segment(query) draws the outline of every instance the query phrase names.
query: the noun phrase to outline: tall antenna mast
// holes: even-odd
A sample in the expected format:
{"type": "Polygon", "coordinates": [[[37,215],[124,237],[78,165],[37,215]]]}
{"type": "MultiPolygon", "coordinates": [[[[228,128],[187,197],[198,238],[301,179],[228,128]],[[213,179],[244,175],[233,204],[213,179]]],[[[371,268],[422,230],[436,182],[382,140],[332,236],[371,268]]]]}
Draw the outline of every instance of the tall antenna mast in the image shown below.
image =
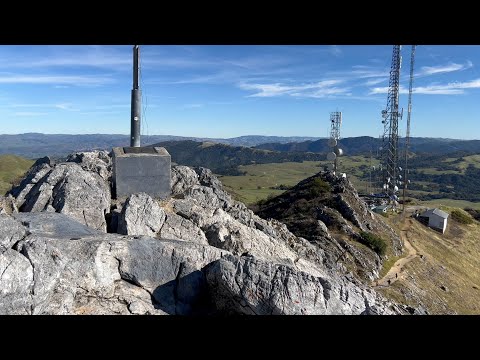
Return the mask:
{"type": "Polygon", "coordinates": [[[333,161],[333,171],[335,175],[338,165],[338,157],[343,154],[343,150],[339,148],[338,140],[340,139],[340,131],[342,120],[342,112],[336,111],[330,114],[331,129],[330,134],[330,138],[327,144],[332,148],[332,152],[327,154],[327,158],[329,161],[333,161]]]}
{"type": "Polygon", "coordinates": [[[411,53],[410,70],[409,92],[408,101],[407,127],[406,133],[405,146],[405,157],[403,187],[403,212],[405,212],[406,188],[407,190],[409,180],[408,179],[408,153],[410,142],[410,124],[411,120],[412,100],[413,85],[414,75],[414,65],[415,53],[416,45],[412,45],[411,53]]]}
{"type": "Polygon", "coordinates": [[[140,70],[139,63],[139,45],[135,45],[133,48],[133,87],[131,95],[131,138],[130,147],[140,147],[140,137],[141,105],[141,91],[139,87],[139,74],[140,70]]]}
{"type": "Polygon", "coordinates": [[[404,114],[399,112],[399,86],[401,62],[401,45],[394,45],[392,59],[390,74],[389,88],[386,109],[382,113],[384,127],[382,153],[383,173],[383,187],[384,191],[390,200],[388,201],[395,206],[398,180],[397,178],[398,174],[398,120],[404,114]]]}

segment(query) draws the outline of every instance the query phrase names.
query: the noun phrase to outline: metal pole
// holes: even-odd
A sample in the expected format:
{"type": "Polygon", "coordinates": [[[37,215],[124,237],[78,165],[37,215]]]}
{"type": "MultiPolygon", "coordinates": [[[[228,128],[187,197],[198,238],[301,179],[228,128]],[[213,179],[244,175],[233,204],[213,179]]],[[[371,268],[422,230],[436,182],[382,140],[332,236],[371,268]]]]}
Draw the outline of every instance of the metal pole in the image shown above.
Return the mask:
{"type": "Polygon", "coordinates": [[[407,126],[405,144],[405,157],[404,172],[403,203],[403,211],[405,214],[405,202],[407,193],[408,181],[408,153],[410,142],[410,125],[411,121],[412,99],[413,88],[414,74],[414,65],[415,53],[416,45],[412,45],[411,53],[410,72],[409,90],[408,103],[408,107],[407,126]]]}
{"type": "Polygon", "coordinates": [[[130,147],[140,147],[140,132],[141,110],[141,91],[139,88],[139,46],[135,45],[133,48],[133,88],[131,94],[131,140],[130,147]]]}

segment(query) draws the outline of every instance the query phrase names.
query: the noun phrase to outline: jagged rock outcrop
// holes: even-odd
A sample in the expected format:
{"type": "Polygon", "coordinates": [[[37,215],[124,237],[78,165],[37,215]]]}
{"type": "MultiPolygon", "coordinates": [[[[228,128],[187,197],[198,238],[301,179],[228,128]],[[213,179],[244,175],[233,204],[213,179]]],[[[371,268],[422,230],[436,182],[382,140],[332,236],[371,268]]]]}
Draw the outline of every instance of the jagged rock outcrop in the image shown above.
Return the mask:
{"type": "MultiPolygon", "coordinates": [[[[124,203],[110,200],[111,169],[109,160],[103,159],[99,152],[72,155],[66,163],[54,164],[46,160],[35,164],[19,187],[11,190],[21,212],[13,217],[6,215],[0,219],[10,228],[8,237],[0,237],[3,251],[0,260],[0,283],[5,290],[0,295],[0,313],[51,314],[209,314],[222,313],[247,314],[254,307],[253,313],[312,314],[401,313],[401,309],[394,306],[335,264],[337,254],[289,231],[286,225],[274,219],[266,220],[256,215],[243,204],[233,200],[209,169],[178,166],[172,167],[172,198],[160,202],[145,194],[133,194],[124,203]],[[104,234],[108,220],[110,230],[126,234],[104,234]],[[114,216],[109,216],[111,202],[114,216]],[[9,268],[16,269],[14,276],[9,268]]],[[[341,240],[337,241],[327,222],[317,218],[316,224],[323,234],[318,240],[330,242],[332,247],[342,250],[341,240]]],[[[344,220],[344,226],[355,226],[344,220]]]]}
{"type": "Polygon", "coordinates": [[[105,232],[107,227],[105,215],[110,212],[111,194],[109,184],[95,171],[84,170],[79,164],[71,162],[63,163],[52,166],[47,157],[35,163],[19,186],[12,189],[11,193],[16,199],[16,203],[20,212],[54,211],[72,216],[89,227],[105,232]]]}
{"type": "Polygon", "coordinates": [[[99,151],[83,152],[79,152],[69,155],[66,160],[68,162],[74,162],[79,164],[84,170],[96,172],[98,174],[106,181],[111,181],[112,173],[112,158],[110,155],[110,153],[104,150],[99,151]]]}
{"type": "Polygon", "coordinates": [[[374,313],[391,314],[397,313],[399,309],[390,308],[379,302],[373,291],[363,290],[355,286],[344,278],[332,278],[316,277],[294,269],[288,266],[271,263],[252,257],[240,257],[228,256],[220,259],[207,266],[206,275],[210,290],[217,309],[221,312],[228,313],[254,315],[309,315],[374,313]]]}
{"type": "Polygon", "coordinates": [[[257,214],[264,218],[272,218],[283,222],[296,235],[304,238],[324,251],[326,267],[336,267],[340,272],[352,271],[361,279],[371,281],[377,279],[384,259],[375,252],[362,244],[361,232],[371,232],[388,241],[391,252],[395,255],[400,255],[402,251],[402,243],[398,235],[392,230],[390,226],[373,214],[366,205],[348,179],[336,176],[329,172],[321,172],[302,181],[292,188],[281,195],[267,201],[256,209],[257,214]]]}
{"type": "Polygon", "coordinates": [[[311,314],[366,313],[370,307],[377,307],[382,314],[399,313],[398,309],[376,295],[371,291],[333,273],[317,276],[300,271],[293,266],[283,265],[249,256],[236,256],[227,251],[193,242],[107,234],[85,235],[81,224],[58,213],[47,214],[53,221],[56,216],[60,219],[55,238],[40,225],[46,220],[42,213],[31,213],[27,235],[0,256],[0,314],[212,314],[221,313],[246,314],[250,313],[311,314]],[[256,309],[252,312],[248,311],[249,306],[256,309]]]}

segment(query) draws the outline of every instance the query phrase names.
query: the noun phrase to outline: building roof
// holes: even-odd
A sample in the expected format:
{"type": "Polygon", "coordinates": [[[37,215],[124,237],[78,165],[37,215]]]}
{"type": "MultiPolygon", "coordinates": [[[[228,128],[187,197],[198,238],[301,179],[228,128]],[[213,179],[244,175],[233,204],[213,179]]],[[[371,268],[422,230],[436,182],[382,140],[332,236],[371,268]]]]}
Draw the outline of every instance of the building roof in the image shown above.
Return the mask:
{"type": "Polygon", "coordinates": [[[446,219],[448,218],[449,214],[437,208],[433,209],[430,209],[421,214],[420,216],[425,217],[429,217],[432,215],[436,215],[446,219]]]}

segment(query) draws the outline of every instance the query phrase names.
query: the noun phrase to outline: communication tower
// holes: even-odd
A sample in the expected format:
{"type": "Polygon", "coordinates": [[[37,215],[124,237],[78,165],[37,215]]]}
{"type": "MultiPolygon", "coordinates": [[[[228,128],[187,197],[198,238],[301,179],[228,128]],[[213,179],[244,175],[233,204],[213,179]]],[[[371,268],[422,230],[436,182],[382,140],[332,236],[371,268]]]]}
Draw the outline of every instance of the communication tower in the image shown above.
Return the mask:
{"type": "Polygon", "coordinates": [[[338,157],[343,155],[343,150],[339,146],[338,142],[340,138],[340,130],[342,122],[342,112],[336,111],[330,114],[330,121],[331,125],[330,138],[328,141],[328,145],[332,148],[332,151],[327,154],[327,160],[332,161],[330,167],[333,171],[334,174],[336,174],[338,167],[338,157]]]}

